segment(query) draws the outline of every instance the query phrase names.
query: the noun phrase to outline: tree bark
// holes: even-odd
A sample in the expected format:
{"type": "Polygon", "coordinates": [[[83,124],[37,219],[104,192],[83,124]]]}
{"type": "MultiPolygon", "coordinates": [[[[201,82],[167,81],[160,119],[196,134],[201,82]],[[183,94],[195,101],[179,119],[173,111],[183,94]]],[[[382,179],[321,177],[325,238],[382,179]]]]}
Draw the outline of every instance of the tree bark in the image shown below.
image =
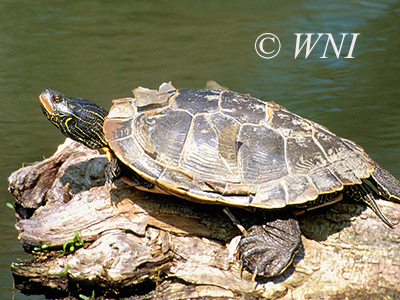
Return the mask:
{"type": "MultiPolygon", "coordinates": [[[[20,240],[25,250],[33,254],[32,260],[12,264],[11,268],[17,287],[28,293],[44,292],[49,297],[78,297],[82,295],[113,298],[120,297],[135,299],[373,299],[394,299],[400,296],[400,226],[391,229],[386,226],[368,209],[359,204],[343,202],[299,217],[302,230],[303,246],[297,254],[292,265],[281,275],[272,279],[258,278],[252,282],[252,274],[242,268],[236,254],[236,247],[240,239],[240,232],[224,213],[222,206],[191,203],[172,196],[153,194],[139,191],[118,181],[113,189],[105,185],[104,171],[107,161],[105,156],[67,139],[52,157],[14,172],[9,179],[9,190],[15,196],[16,222],[20,240]]],[[[392,222],[398,223],[400,219],[400,204],[379,200],[379,206],[392,222]]],[[[255,213],[232,208],[233,213],[246,227],[261,217],[255,213]]]]}

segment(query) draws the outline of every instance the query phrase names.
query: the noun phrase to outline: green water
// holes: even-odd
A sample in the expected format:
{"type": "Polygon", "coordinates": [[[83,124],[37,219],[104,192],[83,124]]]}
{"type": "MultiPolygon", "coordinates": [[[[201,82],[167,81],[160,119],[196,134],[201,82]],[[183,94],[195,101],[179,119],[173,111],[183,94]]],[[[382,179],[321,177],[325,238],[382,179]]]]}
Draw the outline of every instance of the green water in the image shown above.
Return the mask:
{"type": "Polygon", "coordinates": [[[113,98],[131,96],[131,90],[139,86],[157,88],[162,82],[171,80],[177,88],[202,88],[207,80],[212,79],[232,90],[250,94],[261,99],[274,101],[294,112],[324,125],[339,135],[356,141],[379,163],[400,179],[400,1],[331,1],[327,4],[322,1],[167,1],[84,1],[3,1],[0,5],[0,137],[1,141],[0,174],[1,237],[0,242],[0,299],[44,299],[44,296],[26,296],[17,291],[13,292],[13,282],[10,267],[11,262],[26,257],[18,240],[13,211],[5,206],[14,199],[7,193],[7,176],[23,164],[28,164],[51,155],[64,138],[43,116],[38,103],[38,96],[45,87],[53,87],[69,95],[91,99],[109,109],[113,98]],[[344,42],[343,56],[337,59],[331,46],[327,53],[328,59],[321,59],[325,48],[326,38],[316,46],[308,58],[304,60],[304,50],[298,58],[294,58],[296,37],[293,33],[331,33],[339,45],[342,33],[359,33],[353,52],[354,59],[344,59],[349,49],[350,38],[344,42]],[[278,36],[282,44],[281,52],[274,59],[264,60],[256,54],[254,44],[258,36],[268,31],[278,36]]]}

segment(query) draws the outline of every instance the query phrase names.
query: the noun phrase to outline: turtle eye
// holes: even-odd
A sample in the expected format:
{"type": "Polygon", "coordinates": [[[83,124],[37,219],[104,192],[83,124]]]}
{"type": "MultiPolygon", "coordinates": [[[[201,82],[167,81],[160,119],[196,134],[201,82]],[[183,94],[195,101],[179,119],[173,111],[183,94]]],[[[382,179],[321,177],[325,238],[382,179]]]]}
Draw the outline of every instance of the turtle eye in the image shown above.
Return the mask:
{"type": "Polygon", "coordinates": [[[58,95],[54,95],[53,97],[53,101],[57,103],[61,102],[61,97],[58,95]]]}

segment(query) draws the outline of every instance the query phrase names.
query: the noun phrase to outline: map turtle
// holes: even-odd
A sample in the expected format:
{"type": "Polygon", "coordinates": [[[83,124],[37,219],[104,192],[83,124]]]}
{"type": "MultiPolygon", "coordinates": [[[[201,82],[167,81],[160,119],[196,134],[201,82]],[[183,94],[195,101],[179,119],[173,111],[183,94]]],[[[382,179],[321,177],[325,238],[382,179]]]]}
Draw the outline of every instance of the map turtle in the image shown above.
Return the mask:
{"type": "Polygon", "coordinates": [[[140,87],[133,91],[134,96],[115,100],[109,112],[91,101],[67,96],[53,89],[45,89],[39,97],[44,114],[64,135],[82,143],[93,149],[104,149],[110,161],[106,169],[106,178],[109,183],[119,178],[141,190],[174,195],[191,201],[244,208],[250,210],[264,210],[275,216],[261,225],[256,224],[243,231],[244,235],[239,244],[239,252],[242,263],[256,275],[271,277],[279,275],[290,265],[301,244],[301,232],[294,212],[304,211],[336,202],[346,196],[369,206],[386,225],[393,228],[393,224],[384,216],[375,200],[382,199],[400,201],[400,181],[379,165],[354,142],[337,136],[321,125],[290,112],[276,103],[263,101],[244,94],[233,92],[210,81],[204,89],[177,89],[170,83],[163,83],[157,91],[140,87]]]}

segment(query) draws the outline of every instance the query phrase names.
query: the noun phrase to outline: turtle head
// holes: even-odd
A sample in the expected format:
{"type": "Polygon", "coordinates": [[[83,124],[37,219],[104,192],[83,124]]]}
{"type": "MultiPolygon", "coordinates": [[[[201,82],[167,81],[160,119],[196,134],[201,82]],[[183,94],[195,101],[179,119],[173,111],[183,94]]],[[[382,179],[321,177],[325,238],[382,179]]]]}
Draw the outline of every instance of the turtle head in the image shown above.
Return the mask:
{"type": "Polygon", "coordinates": [[[48,120],[52,123],[66,136],[74,140],[82,143],[92,149],[97,149],[107,147],[107,143],[104,135],[103,126],[105,117],[108,113],[107,111],[98,105],[88,100],[67,96],[53,89],[45,89],[39,97],[42,109],[48,120]]]}

